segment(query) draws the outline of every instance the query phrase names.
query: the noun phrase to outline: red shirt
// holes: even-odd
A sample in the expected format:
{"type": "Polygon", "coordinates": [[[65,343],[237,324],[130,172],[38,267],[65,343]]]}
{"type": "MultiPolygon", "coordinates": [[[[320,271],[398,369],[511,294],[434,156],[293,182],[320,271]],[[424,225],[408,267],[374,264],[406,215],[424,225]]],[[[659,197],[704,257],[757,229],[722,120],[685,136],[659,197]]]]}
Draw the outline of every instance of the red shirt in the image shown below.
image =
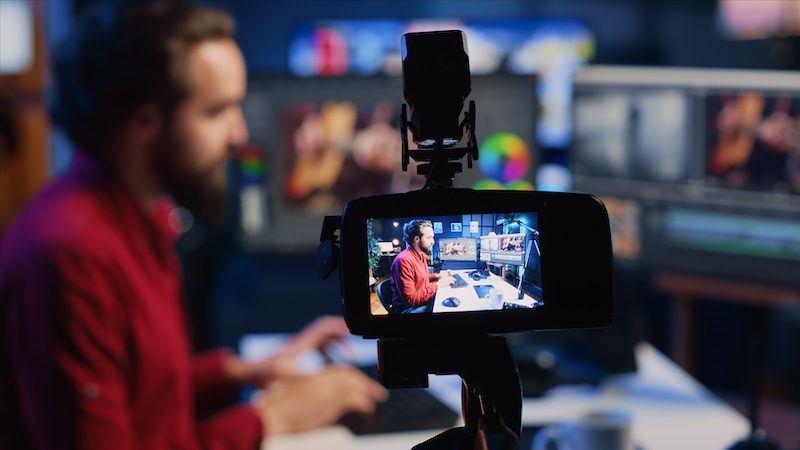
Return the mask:
{"type": "Polygon", "coordinates": [[[409,247],[398,254],[392,264],[391,269],[391,282],[393,290],[393,305],[397,307],[420,306],[425,304],[434,297],[437,291],[437,284],[433,283],[437,276],[428,272],[427,259],[423,253],[409,247]]]}
{"type": "Polygon", "coordinates": [[[176,236],[166,220],[172,206],[165,200],[147,215],[117,183],[87,159],[78,156],[69,173],[46,188],[7,230],[0,245],[0,449],[70,449],[256,449],[262,437],[262,424],[252,408],[244,405],[226,409],[202,422],[195,421],[196,405],[206,406],[236,389],[223,373],[223,350],[192,358],[184,310],[180,263],[172,247],[176,236]]]}

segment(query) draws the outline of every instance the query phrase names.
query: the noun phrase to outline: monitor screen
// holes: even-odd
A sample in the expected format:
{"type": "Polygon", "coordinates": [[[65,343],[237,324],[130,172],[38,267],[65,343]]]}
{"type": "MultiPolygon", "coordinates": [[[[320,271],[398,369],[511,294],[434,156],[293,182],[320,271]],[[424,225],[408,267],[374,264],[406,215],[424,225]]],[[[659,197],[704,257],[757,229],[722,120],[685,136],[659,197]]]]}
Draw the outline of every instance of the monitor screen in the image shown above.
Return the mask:
{"type": "MultiPolygon", "coordinates": [[[[338,215],[347,201],[358,197],[405,192],[421,188],[425,179],[416,173],[416,163],[412,160],[407,172],[401,171],[400,106],[403,102],[402,78],[318,78],[302,79],[282,77],[251,79],[243,107],[253,145],[263,153],[265,172],[262,183],[265,198],[259,200],[267,216],[261,228],[249,227],[240,230],[243,247],[256,250],[302,253],[312,252],[319,242],[320,226],[325,215],[338,215]]],[[[455,187],[471,187],[488,178],[496,179],[500,187],[533,182],[529,166],[535,162],[536,82],[529,76],[473,77],[470,98],[476,102],[476,119],[482,151],[478,166],[468,171],[464,160],[464,171],[455,178],[455,187]]],[[[245,211],[251,204],[242,204],[242,217],[253,216],[245,211]]]]}
{"type": "Polygon", "coordinates": [[[378,245],[382,253],[390,253],[392,252],[394,248],[394,244],[391,242],[378,242],[378,245]]]}
{"type": "MultiPolygon", "coordinates": [[[[368,220],[368,240],[399,239],[405,249],[397,255],[381,256],[370,269],[375,288],[371,296],[371,310],[373,315],[392,313],[436,313],[536,308],[544,306],[539,251],[530,251],[525,261],[527,238],[537,228],[538,218],[537,212],[520,214],[469,214],[454,216],[379,218],[368,220]],[[528,231],[502,234],[503,230],[519,226],[522,221],[528,231]],[[437,261],[463,261],[451,269],[437,265],[437,261]],[[479,261],[477,245],[481,245],[479,261]],[[488,253],[491,261],[483,261],[488,253]]],[[[368,248],[368,255],[375,251],[368,248]]]]}
{"type": "Polygon", "coordinates": [[[477,257],[477,248],[476,239],[472,238],[456,238],[454,239],[442,239],[438,241],[439,253],[439,259],[443,261],[476,261],[477,257]]]}
{"type": "Polygon", "coordinates": [[[681,90],[658,87],[631,87],[627,88],[587,86],[576,90],[574,112],[574,169],[576,173],[590,176],[630,178],[663,182],[683,181],[688,177],[689,147],[690,140],[689,99],[681,90]]]}
{"type": "Polygon", "coordinates": [[[677,272],[795,286],[800,285],[797,228],[800,217],[800,90],[796,75],[778,71],[711,70],[604,67],[596,66],[576,75],[574,110],[576,136],[573,141],[573,190],[599,195],[606,204],[611,224],[614,253],[617,262],[643,269],[677,272]]]}
{"type": "Polygon", "coordinates": [[[710,183],[721,187],[748,190],[782,192],[800,194],[800,94],[769,94],[753,90],[711,95],[705,98],[708,126],[705,140],[707,159],[706,174],[710,183]]]}
{"type": "Polygon", "coordinates": [[[526,248],[525,246],[526,240],[525,234],[520,233],[516,234],[481,236],[481,261],[493,263],[510,264],[522,264],[524,259],[526,248]]]}

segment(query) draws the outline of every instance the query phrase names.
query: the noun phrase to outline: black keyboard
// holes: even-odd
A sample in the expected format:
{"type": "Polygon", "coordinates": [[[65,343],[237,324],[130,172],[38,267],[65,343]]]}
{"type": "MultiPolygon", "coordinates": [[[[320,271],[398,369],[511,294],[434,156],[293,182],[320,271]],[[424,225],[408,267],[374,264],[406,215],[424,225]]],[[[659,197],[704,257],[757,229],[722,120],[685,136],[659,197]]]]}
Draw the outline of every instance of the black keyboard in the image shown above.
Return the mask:
{"type": "MultiPolygon", "coordinates": [[[[356,435],[434,429],[445,429],[453,426],[459,416],[448,407],[424,389],[417,388],[390,389],[388,401],[378,405],[373,415],[349,414],[342,418],[341,422],[356,435]]],[[[361,370],[377,380],[377,366],[361,367],[361,370]]]]}
{"type": "Polygon", "coordinates": [[[457,288],[464,287],[468,286],[468,283],[458,274],[454,274],[453,277],[455,279],[455,283],[451,287],[457,288]]]}
{"type": "Polygon", "coordinates": [[[504,310],[519,309],[530,309],[530,307],[526,306],[526,305],[514,303],[504,302],[502,306],[503,311],[504,310]]]}

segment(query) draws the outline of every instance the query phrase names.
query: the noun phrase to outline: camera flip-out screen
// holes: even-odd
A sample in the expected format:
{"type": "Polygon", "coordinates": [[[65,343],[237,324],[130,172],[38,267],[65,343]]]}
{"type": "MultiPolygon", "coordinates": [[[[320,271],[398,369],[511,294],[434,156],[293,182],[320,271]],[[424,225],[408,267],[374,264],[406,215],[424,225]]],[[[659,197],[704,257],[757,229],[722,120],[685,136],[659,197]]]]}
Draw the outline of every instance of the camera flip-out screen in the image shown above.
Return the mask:
{"type": "Polygon", "coordinates": [[[371,315],[399,314],[452,313],[476,311],[509,310],[542,307],[544,303],[542,288],[538,227],[538,214],[534,212],[510,213],[496,213],[380,218],[371,218],[367,220],[369,270],[364,273],[364,279],[375,287],[370,296],[371,315]],[[374,245],[376,241],[392,243],[391,249],[374,245]]]}
{"type": "Polygon", "coordinates": [[[544,329],[606,326],[610,324],[612,308],[610,231],[605,206],[595,197],[581,194],[505,191],[475,191],[467,189],[445,189],[355,199],[346,205],[342,219],[341,246],[341,284],[345,317],[352,333],[372,337],[399,337],[426,335],[485,333],[544,329]]]}

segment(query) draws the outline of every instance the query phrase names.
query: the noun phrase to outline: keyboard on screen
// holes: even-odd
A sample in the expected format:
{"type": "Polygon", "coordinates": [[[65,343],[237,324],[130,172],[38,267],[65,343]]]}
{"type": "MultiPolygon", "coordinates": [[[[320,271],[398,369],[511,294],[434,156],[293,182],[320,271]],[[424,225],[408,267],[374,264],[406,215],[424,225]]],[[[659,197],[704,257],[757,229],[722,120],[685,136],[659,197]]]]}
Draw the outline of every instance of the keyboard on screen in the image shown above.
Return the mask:
{"type": "Polygon", "coordinates": [[[530,307],[522,304],[514,303],[504,302],[502,306],[503,311],[504,310],[519,309],[530,309],[530,307]]]}
{"type": "Polygon", "coordinates": [[[458,274],[454,274],[453,277],[455,279],[455,283],[451,287],[457,288],[464,287],[468,286],[468,283],[458,274]]]}

